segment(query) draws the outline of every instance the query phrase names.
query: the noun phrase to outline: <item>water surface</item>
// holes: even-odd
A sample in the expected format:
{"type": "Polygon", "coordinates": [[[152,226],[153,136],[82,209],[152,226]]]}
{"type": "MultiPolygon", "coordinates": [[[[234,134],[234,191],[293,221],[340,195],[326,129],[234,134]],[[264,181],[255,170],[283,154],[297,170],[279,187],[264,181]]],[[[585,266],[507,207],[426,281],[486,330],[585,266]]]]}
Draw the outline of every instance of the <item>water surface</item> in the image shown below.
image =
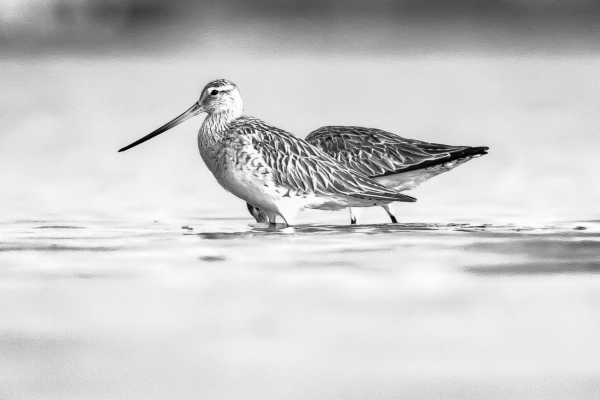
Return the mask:
{"type": "Polygon", "coordinates": [[[600,225],[599,221],[567,222],[537,226],[411,223],[394,225],[302,225],[291,230],[252,224],[245,218],[184,218],[180,220],[133,222],[47,219],[11,221],[0,226],[0,398],[99,399],[199,398],[206,399],[437,398],[595,398],[600,388],[600,225]]]}

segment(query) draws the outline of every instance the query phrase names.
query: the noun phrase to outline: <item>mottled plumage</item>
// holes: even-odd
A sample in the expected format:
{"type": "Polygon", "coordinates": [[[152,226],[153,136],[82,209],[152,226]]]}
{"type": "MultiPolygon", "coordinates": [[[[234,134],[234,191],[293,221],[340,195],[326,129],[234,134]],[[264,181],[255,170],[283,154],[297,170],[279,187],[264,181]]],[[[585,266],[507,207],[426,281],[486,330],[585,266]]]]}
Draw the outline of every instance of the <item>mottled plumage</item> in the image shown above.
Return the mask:
{"type": "Polygon", "coordinates": [[[312,132],[306,137],[306,141],[322,149],[338,161],[370,177],[379,177],[398,174],[430,167],[454,160],[480,154],[485,154],[487,147],[453,146],[408,139],[386,131],[378,129],[352,126],[325,126],[312,132]]]}
{"type": "Polygon", "coordinates": [[[243,115],[243,104],[237,86],[229,81],[220,79],[210,82],[203,90],[197,103],[177,118],[143,138],[120,150],[124,151],[154,137],[202,111],[208,114],[198,133],[198,144],[201,156],[219,183],[229,192],[266,212],[272,224],[278,214],[288,225],[292,224],[295,213],[304,208],[332,210],[348,207],[363,207],[388,204],[397,201],[415,201],[415,199],[388,188],[337,161],[322,150],[284,131],[256,118],[243,115]]]}
{"type": "Polygon", "coordinates": [[[289,196],[293,191],[297,194],[313,194],[329,196],[347,196],[366,200],[401,201],[410,199],[378,184],[335,160],[327,154],[303,140],[254,117],[242,116],[231,122],[224,136],[223,144],[238,151],[234,152],[238,164],[251,165],[258,173],[271,174],[276,185],[286,189],[289,196]]]}
{"type": "Polygon", "coordinates": [[[414,199],[387,188],[339,163],[321,150],[290,134],[253,117],[240,116],[226,123],[223,128],[215,134],[207,129],[211,121],[205,121],[199,133],[199,146],[202,157],[221,185],[233,194],[270,213],[271,223],[278,214],[288,223],[292,221],[294,214],[302,208],[311,208],[333,210],[349,207],[361,207],[386,204],[395,201],[414,201],[414,199]]]}
{"type": "MultiPolygon", "coordinates": [[[[413,189],[432,177],[450,170],[475,157],[486,154],[488,147],[453,146],[408,139],[379,129],[349,126],[325,126],[310,133],[306,138],[307,142],[321,149],[331,156],[340,163],[353,169],[396,191],[401,191],[413,189]]],[[[258,210],[251,210],[258,222],[264,221],[265,215],[258,210]]],[[[388,205],[383,206],[393,222],[397,222],[388,205]]],[[[352,224],[357,221],[350,209],[352,224]]]]}

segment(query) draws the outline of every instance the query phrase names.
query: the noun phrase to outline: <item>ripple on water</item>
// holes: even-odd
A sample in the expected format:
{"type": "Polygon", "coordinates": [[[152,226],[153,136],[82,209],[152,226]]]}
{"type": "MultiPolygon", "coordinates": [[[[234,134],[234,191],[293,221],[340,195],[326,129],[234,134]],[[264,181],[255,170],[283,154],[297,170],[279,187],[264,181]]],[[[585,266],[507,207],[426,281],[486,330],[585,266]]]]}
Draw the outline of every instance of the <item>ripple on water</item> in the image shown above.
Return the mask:
{"type": "Polygon", "coordinates": [[[42,244],[20,243],[0,243],[0,252],[32,251],[35,252],[108,252],[121,250],[122,246],[85,246],[81,245],[75,246],[52,244],[42,244]]]}
{"type": "MultiPolygon", "coordinates": [[[[295,226],[293,233],[297,235],[363,234],[371,235],[405,233],[449,233],[453,232],[503,234],[510,236],[520,233],[531,233],[556,234],[568,236],[579,236],[589,228],[582,226],[565,227],[557,226],[519,226],[511,224],[505,225],[457,223],[442,224],[431,223],[405,223],[401,224],[339,225],[303,225],[295,226]]],[[[211,240],[241,238],[251,238],[257,236],[279,235],[289,233],[282,230],[286,226],[280,223],[274,228],[264,224],[253,224],[249,230],[226,232],[200,232],[196,233],[190,232],[185,234],[197,235],[202,238],[211,240]]],[[[590,232],[588,236],[600,236],[597,232],[590,232]]]]}
{"type": "Polygon", "coordinates": [[[600,274],[600,261],[595,261],[583,262],[576,260],[571,261],[543,260],[538,261],[529,261],[526,263],[521,263],[498,265],[490,265],[470,267],[464,268],[467,272],[483,276],[510,276],[533,275],[550,275],[573,274],[600,274]]]}
{"type": "Polygon", "coordinates": [[[58,225],[48,225],[44,226],[40,226],[34,228],[36,229],[86,229],[83,227],[78,226],[58,225]]]}

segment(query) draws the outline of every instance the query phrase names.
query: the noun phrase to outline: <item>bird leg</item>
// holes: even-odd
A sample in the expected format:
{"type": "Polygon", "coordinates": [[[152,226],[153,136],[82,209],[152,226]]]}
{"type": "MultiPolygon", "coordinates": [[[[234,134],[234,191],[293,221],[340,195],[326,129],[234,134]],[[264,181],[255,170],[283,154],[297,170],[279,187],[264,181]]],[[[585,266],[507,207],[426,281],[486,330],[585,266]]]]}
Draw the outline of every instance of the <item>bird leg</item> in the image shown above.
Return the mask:
{"type": "Polygon", "coordinates": [[[392,213],[389,205],[385,204],[387,205],[382,205],[382,206],[385,210],[389,216],[391,220],[392,223],[398,223],[398,222],[396,218],[392,213]]]}
{"type": "MultiPolygon", "coordinates": [[[[265,211],[258,208],[248,203],[247,202],[247,207],[251,215],[256,219],[257,223],[269,222],[269,228],[276,228],[276,219],[278,215],[277,213],[270,211],[265,211]]],[[[291,226],[287,219],[285,217],[281,216],[287,227],[291,226]]]]}
{"type": "Polygon", "coordinates": [[[351,207],[349,207],[350,216],[351,220],[351,225],[356,225],[357,221],[356,217],[353,212],[351,207]]]}
{"type": "Polygon", "coordinates": [[[276,225],[276,220],[277,214],[271,211],[266,211],[267,217],[268,215],[269,226],[271,227],[275,227],[276,225]]]}

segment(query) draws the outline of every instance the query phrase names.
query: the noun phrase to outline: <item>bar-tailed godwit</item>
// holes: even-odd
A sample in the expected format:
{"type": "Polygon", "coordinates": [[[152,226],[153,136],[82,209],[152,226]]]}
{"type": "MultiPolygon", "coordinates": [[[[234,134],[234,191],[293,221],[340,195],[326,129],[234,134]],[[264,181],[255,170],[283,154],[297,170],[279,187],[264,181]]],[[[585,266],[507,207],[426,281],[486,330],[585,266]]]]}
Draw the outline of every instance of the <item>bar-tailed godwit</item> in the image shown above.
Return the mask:
{"type": "Polygon", "coordinates": [[[265,212],[273,225],[279,215],[289,227],[293,225],[296,213],[305,208],[332,210],[354,207],[382,206],[397,201],[412,202],[416,199],[388,188],[337,161],[322,150],[291,134],[256,118],[243,115],[243,103],[237,86],[231,81],[219,79],[210,82],[204,87],[197,102],[181,115],[146,136],[123,148],[119,152],[132,148],[203,112],[208,113],[198,133],[198,145],[202,158],[219,183],[228,191],[265,212]]]}
{"type": "MultiPolygon", "coordinates": [[[[321,149],[342,164],[369,177],[387,187],[399,192],[416,188],[422,183],[435,176],[448,171],[474,158],[487,154],[488,147],[453,146],[408,139],[399,136],[379,129],[349,126],[325,126],[310,133],[305,140],[309,143],[321,149]]],[[[248,204],[248,209],[258,222],[266,222],[268,216],[259,209],[248,204]]],[[[389,215],[393,223],[397,222],[389,204],[381,205],[389,215]]],[[[356,216],[350,207],[351,224],[356,224],[356,216]]]]}

